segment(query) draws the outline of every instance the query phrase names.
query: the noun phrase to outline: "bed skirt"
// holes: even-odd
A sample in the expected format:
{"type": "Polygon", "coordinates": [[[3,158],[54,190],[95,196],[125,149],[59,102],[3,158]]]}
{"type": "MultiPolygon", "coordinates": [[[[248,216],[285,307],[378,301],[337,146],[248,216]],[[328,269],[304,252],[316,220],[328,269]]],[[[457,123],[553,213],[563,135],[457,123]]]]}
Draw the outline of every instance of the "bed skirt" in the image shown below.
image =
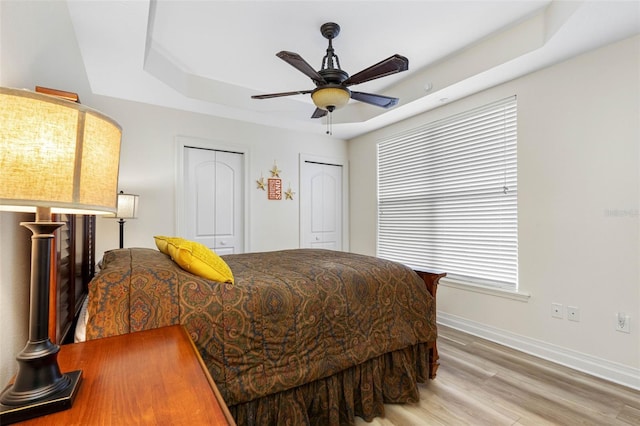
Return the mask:
{"type": "Polygon", "coordinates": [[[331,376],[295,388],[229,407],[230,411],[238,426],[301,425],[335,426],[353,425],[357,415],[369,422],[375,417],[384,417],[384,403],[414,403],[420,400],[417,383],[425,383],[429,377],[429,343],[423,343],[392,352],[384,354],[331,376]]]}

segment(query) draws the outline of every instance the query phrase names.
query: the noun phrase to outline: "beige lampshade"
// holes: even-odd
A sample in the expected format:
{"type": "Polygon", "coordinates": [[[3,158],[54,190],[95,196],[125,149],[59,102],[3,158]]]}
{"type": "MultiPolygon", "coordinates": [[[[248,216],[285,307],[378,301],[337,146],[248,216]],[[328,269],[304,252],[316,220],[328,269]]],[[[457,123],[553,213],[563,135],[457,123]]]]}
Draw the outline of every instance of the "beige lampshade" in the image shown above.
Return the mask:
{"type": "Polygon", "coordinates": [[[338,109],[346,105],[350,98],[349,90],[341,87],[324,87],[314,90],[311,95],[314,104],[319,108],[325,110],[330,110],[330,106],[334,109],[338,109]]]}
{"type": "Polygon", "coordinates": [[[53,213],[97,214],[115,212],[120,152],[121,128],[115,121],[100,113],[77,103],[34,92],[0,87],[0,210],[35,212],[37,207],[50,207],[53,213]]]}
{"type": "Polygon", "coordinates": [[[116,218],[128,219],[137,218],[138,202],[139,196],[132,194],[126,194],[121,191],[117,197],[117,211],[115,215],[116,218]]]}

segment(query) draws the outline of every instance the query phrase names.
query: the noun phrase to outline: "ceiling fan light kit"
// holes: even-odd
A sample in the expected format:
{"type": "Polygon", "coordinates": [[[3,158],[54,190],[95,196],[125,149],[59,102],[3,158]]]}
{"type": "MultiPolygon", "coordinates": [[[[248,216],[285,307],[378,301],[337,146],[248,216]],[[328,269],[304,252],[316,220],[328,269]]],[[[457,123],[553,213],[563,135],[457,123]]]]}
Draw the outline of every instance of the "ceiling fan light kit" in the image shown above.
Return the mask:
{"type": "Polygon", "coordinates": [[[340,86],[336,86],[334,87],[320,87],[313,91],[311,95],[313,101],[316,107],[326,111],[331,112],[344,106],[348,103],[351,95],[349,90],[340,86]]]}
{"type": "Polygon", "coordinates": [[[389,108],[397,105],[399,99],[392,97],[349,90],[347,87],[408,70],[408,59],[403,56],[396,54],[351,76],[340,68],[339,59],[335,53],[331,42],[340,33],[340,25],[330,22],[322,25],[320,29],[321,33],[328,41],[328,47],[324,56],[321,69],[317,71],[313,68],[297,53],[286,51],[277,52],[277,56],[309,77],[316,86],[314,90],[303,90],[252,96],[253,99],[264,99],[303,94],[310,94],[316,108],[311,118],[320,118],[346,105],[351,98],[355,100],[384,108],[389,108]]]}

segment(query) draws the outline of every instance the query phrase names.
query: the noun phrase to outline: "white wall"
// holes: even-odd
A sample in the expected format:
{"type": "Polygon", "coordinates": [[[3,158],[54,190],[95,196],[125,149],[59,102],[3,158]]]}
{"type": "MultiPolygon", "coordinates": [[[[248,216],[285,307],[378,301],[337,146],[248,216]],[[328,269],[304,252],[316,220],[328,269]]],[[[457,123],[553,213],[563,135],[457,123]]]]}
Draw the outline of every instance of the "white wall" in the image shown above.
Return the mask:
{"type": "MultiPolygon", "coordinates": [[[[82,103],[111,116],[123,127],[119,189],[140,195],[139,218],[125,223],[125,246],[154,247],[153,235],[175,233],[175,203],[176,135],[189,136],[211,141],[213,145],[237,146],[249,155],[248,172],[249,249],[255,251],[299,247],[298,215],[299,207],[297,193],[293,200],[269,201],[265,192],[256,189],[255,181],[262,175],[267,178],[276,159],[285,190],[291,185],[294,192],[299,193],[298,157],[301,153],[347,161],[347,142],[320,134],[312,135],[282,130],[93,95],[88,82],[65,2],[55,1],[1,1],[0,7],[0,86],[34,89],[36,85],[77,92],[82,103]]],[[[22,220],[29,220],[29,215],[0,213],[0,341],[0,388],[5,385],[18,368],[14,358],[27,341],[30,233],[17,224],[22,220]]],[[[106,250],[118,247],[118,224],[114,219],[97,218],[97,257],[106,250]]]]}
{"type": "Polygon", "coordinates": [[[376,142],[388,135],[445,117],[515,94],[518,98],[519,287],[532,296],[525,302],[443,286],[439,290],[438,309],[442,321],[617,381],[640,387],[640,279],[639,271],[640,119],[640,36],[597,50],[450,104],[349,142],[351,177],[351,250],[375,255],[376,217],[376,188],[369,183],[376,181],[376,142]],[[580,322],[551,318],[551,302],[580,307],[580,322]],[[631,335],[614,331],[614,314],[619,310],[631,315],[631,335]]]}
{"type": "MultiPolygon", "coordinates": [[[[175,235],[176,165],[176,136],[187,136],[210,142],[211,146],[225,146],[247,152],[249,172],[246,187],[249,194],[248,204],[249,222],[249,251],[262,251],[299,247],[299,182],[299,157],[300,153],[311,154],[346,161],[347,155],[346,143],[322,134],[314,135],[292,132],[197,114],[113,99],[95,97],[91,106],[112,116],[123,128],[123,141],[121,157],[119,188],[126,192],[139,194],[139,215],[137,219],[127,221],[125,225],[125,247],[155,247],[153,235],[175,235]],[[295,193],[294,200],[269,201],[265,191],[258,190],[255,181],[262,176],[267,179],[275,160],[281,172],[280,176],[285,190],[290,186],[295,193]]],[[[99,253],[118,246],[118,224],[114,219],[98,218],[97,248],[99,253]]]]}
{"type": "Polygon", "coordinates": [[[12,362],[19,351],[23,349],[27,341],[28,333],[29,290],[30,284],[29,278],[30,240],[31,232],[19,225],[21,221],[31,220],[28,214],[23,214],[0,212],[0,324],[0,381],[0,389],[4,388],[8,380],[16,371],[17,363],[12,362]]]}

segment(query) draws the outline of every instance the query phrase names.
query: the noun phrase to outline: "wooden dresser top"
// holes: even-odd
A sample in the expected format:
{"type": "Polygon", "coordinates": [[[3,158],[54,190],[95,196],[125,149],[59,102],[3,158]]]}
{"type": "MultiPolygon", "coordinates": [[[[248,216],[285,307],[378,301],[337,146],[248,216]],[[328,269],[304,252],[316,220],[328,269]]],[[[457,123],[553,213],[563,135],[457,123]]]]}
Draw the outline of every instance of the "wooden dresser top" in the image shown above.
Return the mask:
{"type": "Polygon", "coordinates": [[[58,358],[62,373],[82,369],[82,380],[78,394],[71,409],[19,423],[25,425],[44,425],[59,424],[70,425],[139,424],[162,425],[234,425],[233,420],[205,366],[195,346],[182,326],[178,325],[62,346],[58,358]]]}

